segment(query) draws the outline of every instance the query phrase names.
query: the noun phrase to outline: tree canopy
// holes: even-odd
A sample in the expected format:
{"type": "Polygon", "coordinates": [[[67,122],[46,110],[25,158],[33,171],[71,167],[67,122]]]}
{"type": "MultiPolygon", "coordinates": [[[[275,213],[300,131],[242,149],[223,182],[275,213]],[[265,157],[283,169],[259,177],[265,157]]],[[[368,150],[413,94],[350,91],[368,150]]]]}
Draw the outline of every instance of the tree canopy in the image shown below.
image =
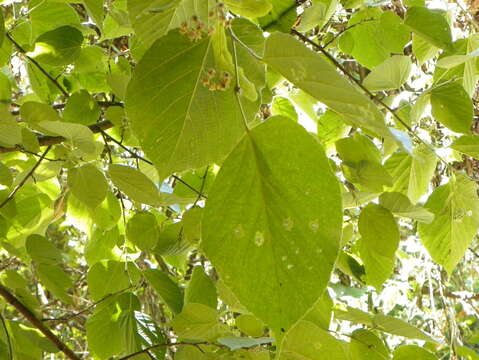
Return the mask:
{"type": "Polygon", "coordinates": [[[479,359],[479,245],[476,240],[479,226],[479,98],[476,86],[479,75],[479,7],[477,2],[426,0],[55,0],[3,0],[0,8],[0,359],[187,360],[384,360],[479,359]]]}

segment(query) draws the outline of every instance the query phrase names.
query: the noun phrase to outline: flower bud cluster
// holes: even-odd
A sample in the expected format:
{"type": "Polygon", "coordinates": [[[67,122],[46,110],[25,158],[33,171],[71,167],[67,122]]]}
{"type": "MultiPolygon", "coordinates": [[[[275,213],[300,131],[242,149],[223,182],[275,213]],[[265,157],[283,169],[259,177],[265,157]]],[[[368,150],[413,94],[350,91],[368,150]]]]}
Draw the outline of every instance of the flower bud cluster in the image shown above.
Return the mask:
{"type": "Polygon", "coordinates": [[[230,86],[232,77],[230,73],[225,71],[217,73],[215,69],[211,68],[206,71],[205,75],[201,80],[203,85],[209,89],[210,91],[214,91],[218,90],[223,91],[227,90],[230,86]]]}

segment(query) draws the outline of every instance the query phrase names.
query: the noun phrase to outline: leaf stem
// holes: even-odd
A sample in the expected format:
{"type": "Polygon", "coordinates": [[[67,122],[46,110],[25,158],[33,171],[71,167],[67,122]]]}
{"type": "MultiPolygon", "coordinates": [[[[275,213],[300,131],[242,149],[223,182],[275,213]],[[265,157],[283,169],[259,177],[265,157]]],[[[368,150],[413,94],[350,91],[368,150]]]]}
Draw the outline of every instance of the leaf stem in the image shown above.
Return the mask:
{"type": "Polygon", "coordinates": [[[234,39],[234,36],[231,29],[229,29],[229,33],[231,37],[232,41],[233,56],[235,75],[235,86],[234,91],[237,102],[242,116],[243,122],[243,124],[247,133],[249,133],[250,130],[247,123],[247,118],[243,107],[241,101],[240,97],[241,93],[240,80],[238,66],[237,52],[236,47],[236,43],[234,39]]]}

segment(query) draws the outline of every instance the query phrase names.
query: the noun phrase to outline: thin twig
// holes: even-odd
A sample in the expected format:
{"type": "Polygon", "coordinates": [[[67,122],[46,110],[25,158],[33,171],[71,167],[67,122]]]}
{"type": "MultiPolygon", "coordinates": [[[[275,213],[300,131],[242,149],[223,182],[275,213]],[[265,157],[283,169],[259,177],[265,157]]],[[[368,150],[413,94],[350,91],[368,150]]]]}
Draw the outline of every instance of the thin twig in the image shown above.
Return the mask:
{"type": "Polygon", "coordinates": [[[436,157],[448,167],[451,165],[434,151],[436,150],[428,143],[418,136],[410,126],[398,115],[396,111],[380,99],[379,99],[356,78],[340,63],[327,51],[320,45],[316,43],[301,33],[293,29],[291,29],[292,34],[297,35],[300,39],[314,47],[317,51],[318,50],[325,56],[339,69],[351,80],[365,92],[372,100],[376,102],[382,106],[400,123],[405,127],[412,136],[432,150],[436,157]]]}
{"type": "Polygon", "coordinates": [[[200,193],[196,199],[193,205],[193,207],[197,205],[198,202],[201,198],[201,193],[203,193],[205,185],[209,170],[209,166],[207,166],[204,174],[202,178],[202,181],[201,186],[199,192],[200,193]]]}
{"type": "Polygon", "coordinates": [[[11,305],[18,311],[34,326],[51,342],[62,352],[63,352],[68,359],[75,360],[81,360],[79,356],[78,356],[48,328],[44,324],[22,303],[10,292],[7,288],[0,284],[0,295],[11,305]]]}
{"type": "MultiPolygon", "coordinates": [[[[118,145],[120,147],[127,152],[134,158],[144,162],[150,165],[155,165],[151,161],[143,157],[123,144],[121,142],[107,134],[106,132],[102,131],[101,132],[106,138],[106,139],[111,141],[118,145]]],[[[172,177],[177,181],[181,183],[191,190],[195,192],[198,196],[200,196],[206,199],[208,197],[201,192],[203,191],[199,191],[179,177],[173,174],[172,177]]]]}
{"type": "Polygon", "coordinates": [[[13,360],[13,352],[10,335],[6,326],[6,323],[4,318],[0,313],[0,320],[6,336],[8,345],[9,353],[9,360],[13,360]]]}
{"type": "Polygon", "coordinates": [[[257,55],[254,51],[241,40],[235,35],[233,31],[230,31],[230,34],[233,40],[235,40],[239,44],[252,56],[256,59],[260,61],[262,61],[263,60],[261,56],[257,55]]]}
{"type": "Polygon", "coordinates": [[[234,36],[231,29],[229,29],[229,33],[231,37],[232,41],[233,57],[234,62],[235,78],[235,86],[234,91],[237,102],[242,116],[243,122],[243,124],[247,133],[250,131],[248,125],[247,118],[243,107],[241,102],[240,95],[241,92],[240,81],[238,65],[237,53],[236,48],[236,43],[234,39],[234,36]]]}
{"type": "Polygon", "coordinates": [[[63,316],[58,318],[45,318],[40,321],[47,322],[63,322],[68,321],[81,315],[91,310],[97,306],[99,304],[112,297],[116,296],[125,292],[133,288],[133,285],[113,293],[104,296],[104,297],[88,306],[82,310],[73,314],[67,316],[63,316]]]}
{"type": "Polygon", "coordinates": [[[6,32],[6,36],[25,57],[27,59],[39,69],[60,91],[65,97],[69,97],[69,94],[60,83],[45,70],[37,61],[26,54],[26,52],[21,45],[17,42],[13,38],[10,33],[6,32]]]}
{"type": "Polygon", "coordinates": [[[44,152],[37,161],[35,165],[32,168],[20,182],[13,190],[6,199],[3,200],[0,204],[0,208],[1,208],[14,198],[15,194],[22,188],[29,178],[33,175],[35,171],[41,163],[42,161],[50,150],[52,146],[50,145],[44,152]]]}

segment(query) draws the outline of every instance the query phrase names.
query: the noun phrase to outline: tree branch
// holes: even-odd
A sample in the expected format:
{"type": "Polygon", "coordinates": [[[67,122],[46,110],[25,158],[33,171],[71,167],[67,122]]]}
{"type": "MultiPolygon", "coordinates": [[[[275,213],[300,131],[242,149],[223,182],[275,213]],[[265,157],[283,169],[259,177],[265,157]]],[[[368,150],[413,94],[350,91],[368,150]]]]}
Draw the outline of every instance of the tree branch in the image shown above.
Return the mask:
{"type": "Polygon", "coordinates": [[[63,352],[68,359],[75,360],[81,360],[79,356],[78,356],[47,327],[43,323],[4,286],[0,284],[0,295],[11,305],[18,311],[33,325],[51,342],[62,352],[63,352]]]}
{"type": "MultiPolygon", "coordinates": [[[[124,103],[122,102],[108,101],[97,101],[97,104],[101,107],[124,107],[124,103]]],[[[52,107],[53,109],[58,110],[65,108],[66,104],[67,103],[56,103],[58,104],[53,104],[52,107]]],[[[10,111],[12,115],[16,116],[20,115],[20,109],[15,109],[10,111]]],[[[16,104],[13,105],[19,107],[21,106],[17,104],[16,104]]]]}

